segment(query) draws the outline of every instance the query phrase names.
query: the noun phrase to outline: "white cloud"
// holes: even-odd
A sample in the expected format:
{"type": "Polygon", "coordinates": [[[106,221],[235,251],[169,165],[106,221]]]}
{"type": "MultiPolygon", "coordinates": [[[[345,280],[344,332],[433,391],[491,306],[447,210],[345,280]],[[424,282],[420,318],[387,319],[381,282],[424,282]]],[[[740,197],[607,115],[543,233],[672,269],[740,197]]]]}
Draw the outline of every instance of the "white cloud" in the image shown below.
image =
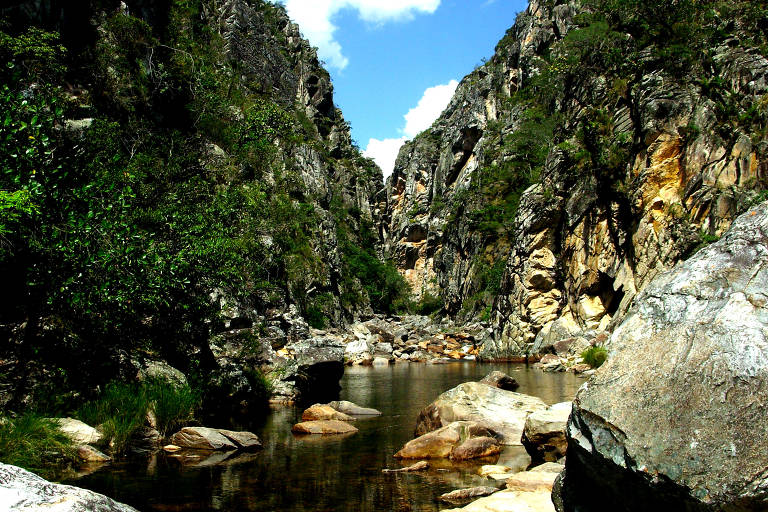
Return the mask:
{"type": "Polygon", "coordinates": [[[385,178],[390,175],[393,171],[396,158],[401,147],[406,141],[406,137],[392,139],[385,139],[381,140],[373,138],[369,139],[368,144],[362,155],[373,159],[382,170],[385,178]]]}
{"type": "Polygon", "coordinates": [[[429,128],[447,106],[451,99],[458,85],[457,80],[452,80],[447,84],[439,85],[426,89],[417,106],[409,110],[405,117],[406,124],[402,131],[406,137],[412,138],[425,129],[429,128]]]}
{"type": "Polygon", "coordinates": [[[347,8],[357,10],[359,17],[364,21],[372,23],[378,23],[411,19],[415,13],[433,13],[438,8],[441,0],[278,0],[284,4],[289,15],[294,21],[298,23],[303,34],[313,45],[318,47],[318,56],[330,66],[340,70],[344,69],[348,63],[348,59],[343,55],[341,46],[334,38],[334,33],[337,28],[332,22],[333,16],[343,9],[347,8]]]}
{"type": "Polygon", "coordinates": [[[392,173],[397,155],[401,147],[404,143],[432,125],[449,103],[458,85],[457,80],[452,80],[447,84],[439,85],[426,89],[417,106],[411,109],[404,115],[405,125],[400,131],[404,136],[398,138],[382,139],[370,138],[367,146],[363,153],[365,157],[373,158],[382,170],[385,178],[392,173]]]}

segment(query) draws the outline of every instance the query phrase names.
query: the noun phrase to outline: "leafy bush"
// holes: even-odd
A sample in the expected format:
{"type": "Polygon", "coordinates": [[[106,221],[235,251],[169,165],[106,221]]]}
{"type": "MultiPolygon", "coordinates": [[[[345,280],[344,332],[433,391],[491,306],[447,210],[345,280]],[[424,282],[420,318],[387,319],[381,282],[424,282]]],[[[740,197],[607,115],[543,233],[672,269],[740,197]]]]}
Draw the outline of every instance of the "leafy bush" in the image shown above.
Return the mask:
{"type": "Polygon", "coordinates": [[[585,350],[580,354],[584,362],[594,368],[598,368],[604,363],[607,358],[608,354],[607,350],[601,346],[594,346],[585,350]]]}
{"type": "Polygon", "coordinates": [[[427,292],[425,292],[420,299],[414,306],[414,312],[420,315],[429,315],[441,311],[444,305],[441,297],[433,295],[427,292]]]}
{"type": "Polygon", "coordinates": [[[27,413],[16,418],[0,417],[0,461],[9,464],[21,467],[39,474],[44,477],[50,477],[54,472],[53,466],[74,462],[76,458],[76,450],[71,440],[59,430],[54,420],[45,418],[33,413],[27,413]]]}

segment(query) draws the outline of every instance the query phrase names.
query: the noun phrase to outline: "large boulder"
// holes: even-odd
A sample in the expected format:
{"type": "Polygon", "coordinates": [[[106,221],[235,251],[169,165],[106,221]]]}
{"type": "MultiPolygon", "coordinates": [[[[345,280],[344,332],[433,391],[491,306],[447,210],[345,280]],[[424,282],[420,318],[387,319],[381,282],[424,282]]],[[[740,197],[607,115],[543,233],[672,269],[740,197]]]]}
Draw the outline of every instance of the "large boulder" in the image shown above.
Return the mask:
{"type": "Polygon", "coordinates": [[[527,417],[522,437],[522,442],[534,463],[547,462],[554,462],[565,456],[567,447],[566,436],[565,432],[568,418],[572,408],[572,402],[563,402],[551,406],[545,410],[537,411],[527,417]]]}
{"type": "Polygon", "coordinates": [[[416,435],[422,435],[456,421],[475,421],[499,433],[502,437],[501,442],[506,445],[520,445],[526,417],[533,412],[546,409],[547,405],[539,398],[501,389],[477,382],[466,382],[442,394],[435,401],[420,412],[417,422],[416,435]]]}
{"type": "Polygon", "coordinates": [[[2,510],[10,512],[18,511],[49,510],[59,512],[137,512],[135,508],[117,502],[103,495],[87,490],[72,486],[52,483],[26,470],[10,465],[0,463],[0,502],[2,510]]]}
{"type": "Polygon", "coordinates": [[[499,434],[478,423],[470,421],[457,421],[433,431],[420,436],[410,441],[399,451],[394,456],[395,458],[420,459],[453,458],[454,451],[462,447],[457,454],[462,460],[499,453],[500,449],[497,439],[499,434]],[[471,443],[472,439],[482,438],[479,444],[471,443]],[[494,450],[492,441],[496,441],[494,450]]]}
{"type": "Polygon", "coordinates": [[[549,490],[525,491],[504,490],[479,499],[460,509],[443,509],[444,512],[555,512],[549,490]]]}
{"type": "Polygon", "coordinates": [[[577,395],[568,427],[568,453],[565,474],[555,492],[561,510],[606,510],[628,511],[663,510],[727,511],[768,510],[768,503],[768,379],[768,203],[764,203],[739,217],[723,238],[652,281],[636,299],[627,316],[608,341],[609,358],[577,395]]]}

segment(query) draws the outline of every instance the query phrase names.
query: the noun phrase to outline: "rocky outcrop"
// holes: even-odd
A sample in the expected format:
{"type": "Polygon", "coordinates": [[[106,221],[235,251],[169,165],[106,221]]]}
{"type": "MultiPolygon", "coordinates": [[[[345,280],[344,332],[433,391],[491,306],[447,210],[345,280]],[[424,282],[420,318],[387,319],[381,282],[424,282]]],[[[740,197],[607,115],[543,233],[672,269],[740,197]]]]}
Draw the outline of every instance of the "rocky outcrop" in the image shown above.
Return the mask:
{"type": "Polygon", "coordinates": [[[117,502],[103,495],[73,486],[51,483],[32,473],[17,467],[0,463],[0,502],[5,510],[10,512],[36,510],[54,510],[58,512],[138,512],[134,508],[117,502]]]}
{"type": "Polygon", "coordinates": [[[521,445],[521,437],[527,416],[535,411],[547,409],[547,405],[538,398],[501,389],[477,382],[467,382],[441,394],[436,400],[421,411],[417,420],[416,435],[422,435],[457,421],[475,421],[501,434],[503,445],[521,445]]]}
{"type": "Polygon", "coordinates": [[[767,506],[768,431],[764,428],[768,398],[768,285],[768,203],[763,203],[740,216],[723,238],[652,281],[637,297],[626,318],[607,342],[610,352],[607,361],[577,394],[568,428],[568,451],[565,476],[557,493],[562,510],[610,509],[627,511],[661,509],[694,510],[761,510],[767,506]]]}

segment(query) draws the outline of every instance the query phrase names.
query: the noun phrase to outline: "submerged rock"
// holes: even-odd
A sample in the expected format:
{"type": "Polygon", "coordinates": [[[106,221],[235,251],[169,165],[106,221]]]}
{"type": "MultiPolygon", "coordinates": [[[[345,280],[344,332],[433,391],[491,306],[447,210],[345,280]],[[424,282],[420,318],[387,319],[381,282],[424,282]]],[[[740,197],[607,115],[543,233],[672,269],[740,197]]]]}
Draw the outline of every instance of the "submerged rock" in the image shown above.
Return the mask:
{"type": "Polygon", "coordinates": [[[86,462],[106,462],[111,460],[111,457],[110,457],[93,447],[89,445],[81,445],[77,447],[77,451],[78,457],[82,460],[86,462]]]}
{"type": "Polygon", "coordinates": [[[467,460],[492,456],[497,455],[501,452],[501,446],[496,438],[485,437],[474,437],[465,441],[455,448],[453,450],[450,456],[451,460],[467,460]]]}
{"type": "Polygon", "coordinates": [[[768,466],[768,345],[768,203],[764,203],[740,216],[721,240],[703,249],[684,263],[654,279],[636,299],[627,316],[610,338],[608,360],[578,393],[567,429],[568,451],[565,474],[557,491],[561,511],[609,509],[624,511],[670,510],[721,511],[765,510],[768,506],[767,470],[768,466]]]}
{"type": "Polygon", "coordinates": [[[383,469],[382,472],[385,473],[410,472],[414,472],[421,471],[425,470],[429,468],[429,463],[426,461],[420,461],[414,464],[403,468],[395,469],[383,469]]]}
{"type": "Polygon", "coordinates": [[[350,415],[357,416],[377,416],[382,414],[381,411],[371,408],[362,407],[352,402],[341,400],[343,401],[333,401],[328,403],[328,405],[337,411],[350,415]]]}
{"type": "Polygon", "coordinates": [[[461,504],[476,498],[488,496],[499,491],[498,488],[486,486],[475,487],[455,490],[441,495],[438,499],[440,502],[456,505],[461,504]]]}
{"type": "Polygon", "coordinates": [[[499,371],[492,371],[482,379],[479,382],[490,386],[509,391],[515,391],[519,388],[519,384],[515,379],[504,373],[499,371]]]}
{"type": "Polygon", "coordinates": [[[315,434],[328,435],[353,433],[358,432],[358,429],[348,423],[349,422],[334,420],[327,420],[323,421],[312,421],[300,422],[292,427],[292,432],[300,434],[315,434]]]}
{"type": "Polygon", "coordinates": [[[486,497],[481,498],[462,508],[458,509],[445,509],[441,512],[456,512],[460,511],[467,512],[556,512],[549,491],[541,490],[532,492],[528,491],[523,491],[503,490],[486,497]]]}
{"type": "Polygon", "coordinates": [[[421,435],[437,429],[456,421],[474,421],[486,426],[502,436],[501,443],[507,445],[520,445],[522,433],[527,416],[533,412],[546,409],[547,405],[538,398],[494,387],[476,382],[467,382],[441,394],[435,401],[420,412],[417,422],[416,434],[421,435]]]}
{"type": "Polygon", "coordinates": [[[18,511],[47,510],[59,512],[139,512],[132,507],[115,501],[103,495],[91,491],[68,485],[52,483],[26,470],[6,464],[0,463],[0,502],[3,510],[10,512],[18,511]]]}

